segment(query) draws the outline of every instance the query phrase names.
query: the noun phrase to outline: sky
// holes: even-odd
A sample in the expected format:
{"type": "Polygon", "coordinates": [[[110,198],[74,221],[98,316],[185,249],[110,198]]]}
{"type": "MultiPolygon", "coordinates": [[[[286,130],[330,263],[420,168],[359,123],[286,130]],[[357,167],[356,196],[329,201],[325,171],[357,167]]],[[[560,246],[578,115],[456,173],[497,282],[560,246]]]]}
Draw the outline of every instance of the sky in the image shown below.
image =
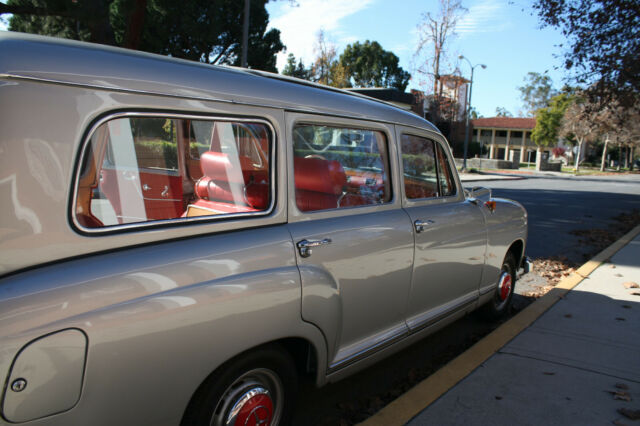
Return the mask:
{"type": "MultiPolygon", "coordinates": [[[[468,62],[457,60],[458,56],[463,55],[474,65],[483,63],[487,68],[475,67],[471,105],[484,117],[495,116],[497,107],[505,108],[514,116],[522,116],[523,106],[518,89],[528,72],[548,73],[557,89],[563,85],[562,52],[560,45],[566,41],[557,30],[541,27],[530,6],[530,0],[462,0],[467,11],[458,22],[456,36],[450,40],[446,54],[450,59],[441,70],[441,75],[458,67],[464,77],[469,78],[470,68],[468,62]]],[[[270,17],[270,27],[279,29],[287,51],[278,55],[278,67],[281,71],[290,52],[309,66],[314,58],[314,47],[319,30],[324,30],[327,40],[335,45],[339,55],[350,42],[376,41],[399,57],[401,67],[413,75],[408,88],[429,91],[428,83],[415,70],[417,63],[413,56],[419,39],[418,27],[425,13],[438,14],[439,0],[273,0],[266,3],[270,17]]],[[[0,21],[0,30],[6,29],[6,25],[0,21]]]]}
{"type": "MultiPolygon", "coordinates": [[[[562,52],[560,45],[566,41],[559,31],[541,27],[527,0],[462,0],[467,11],[458,23],[455,37],[448,46],[447,56],[451,59],[440,73],[459,67],[464,77],[469,78],[470,68],[468,62],[456,60],[462,54],[474,64],[486,64],[486,69],[475,67],[471,103],[483,117],[495,117],[496,107],[505,108],[514,116],[521,116],[523,107],[518,88],[528,72],[548,73],[557,89],[563,85],[562,52]]],[[[282,70],[288,53],[292,53],[306,65],[310,65],[314,57],[314,47],[318,32],[324,30],[326,38],[337,47],[338,54],[350,43],[357,41],[376,40],[384,49],[394,52],[400,59],[400,66],[414,76],[407,89],[429,90],[423,78],[417,75],[414,54],[419,38],[418,27],[425,13],[438,14],[439,1],[433,0],[361,0],[355,1],[333,0],[282,0],[269,2],[267,6],[270,16],[270,27],[279,29],[287,51],[278,56],[278,68],[282,70]]]]}

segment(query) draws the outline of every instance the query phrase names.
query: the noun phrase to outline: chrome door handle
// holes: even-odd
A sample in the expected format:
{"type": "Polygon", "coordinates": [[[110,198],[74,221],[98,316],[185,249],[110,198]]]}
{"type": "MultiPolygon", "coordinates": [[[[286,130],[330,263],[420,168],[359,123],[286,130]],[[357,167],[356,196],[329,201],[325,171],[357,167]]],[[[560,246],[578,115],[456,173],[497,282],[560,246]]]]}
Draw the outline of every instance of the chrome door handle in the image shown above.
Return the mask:
{"type": "Polygon", "coordinates": [[[305,258],[311,256],[312,252],[311,248],[331,244],[332,240],[327,238],[320,240],[307,240],[305,239],[298,242],[297,244],[301,257],[305,258]]]}
{"type": "Polygon", "coordinates": [[[434,223],[434,221],[432,220],[428,220],[424,221],[420,220],[416,220],[414,223],[415,229],[417,233],[423,232],[426,226],[428,226],[434,223]]]}

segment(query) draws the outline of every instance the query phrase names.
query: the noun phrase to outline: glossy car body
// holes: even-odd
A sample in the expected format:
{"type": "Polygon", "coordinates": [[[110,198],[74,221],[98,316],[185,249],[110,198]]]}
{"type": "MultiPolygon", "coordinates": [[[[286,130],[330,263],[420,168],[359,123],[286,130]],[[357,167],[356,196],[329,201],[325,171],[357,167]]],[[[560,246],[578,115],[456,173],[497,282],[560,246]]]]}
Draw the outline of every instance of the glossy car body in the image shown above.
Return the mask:
{"type": "MultiPolygon", "coordinates": [[[[238,357],[275,342],[294,359],[299,374],[310,374],[318,385],[334,381],[363,368],[490,301],[494,296],[506,254],[511,252],[519,265],[523,258],[527,233],[526,211],[516,202],[494,198],[495,211],[483,204],[489,199],[466,199],[454,167],[449,177],[450,196],[407,198],[400,141],[409,134],[435,144],[442,164],[454,164],[447,143],[435,127],[421,118],[384,103],[353,94],[259,72],[216,67],[123,50],[21,34],[0,34],[0,195],[0,371],[4,382],[1,423],[68,424],[178,424],[204,379],[238,357]],[[129,220],[109,193],[109,164],[106,154],[94,154],[101,171],[87,167],[90,141],[102,128],[137,117],[149,120],[160,117],[180,125],[201,120],[228,132],[247,122],[264,130],[270,141],[255,164],[268,161],[270,170],[254,166],[267,186],[259,204],[219,216],[189,217],[188,207],[211,200],[210,186],[200,200],[184,200],[178,185],[149,180],[138,185],[149,189],[157,216],[129,220]],[[338,189],[335,208],[326,208],[327,196],[300,207],[304,191],[319,192],[314,179],[304,188],[301,177],[329,154],[307,155],[305,168],[297,167],[296,133],[306,125],[319,135],[327,129],[347,129],[340,134],[348,147],[362,145],[367,137],[377,137],[384,165],[366,172],[345,170],[339,179],[362,189],[349,205],[339,206],[348,190],[338,189]],[[113,212],[91,220],[80,212],[106,200],[113,204],[113,212]]],[[[185,178],[190,166],[177,165],[174,173],[185,178]]],[[[204,181],[193,177],[189,191],[204,181]]],[[[368,155],[377,149],[372,141],[368,155]]]]}

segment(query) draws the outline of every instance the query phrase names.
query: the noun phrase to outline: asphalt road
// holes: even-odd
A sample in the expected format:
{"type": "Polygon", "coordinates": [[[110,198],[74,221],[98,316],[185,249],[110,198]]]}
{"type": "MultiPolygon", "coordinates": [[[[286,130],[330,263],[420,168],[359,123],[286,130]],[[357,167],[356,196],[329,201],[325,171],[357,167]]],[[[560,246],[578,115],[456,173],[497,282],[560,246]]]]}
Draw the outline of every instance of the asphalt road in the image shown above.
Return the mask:
{"type": "Polygon", "coordinates": [[[586,260],[583,255],[589,252],[589,248],[579,244],[579,237],[569,232],[576,230],[607,229],[612,223],[612,218],[622,213],[630,212],[634,209],[640,210],[640,174],[630,175],[597,177],[593,176],[560,178],[536,177],[521,180],[473,182],[473,186],[485,186],[491,188],[493,196],[513,199],[523,204],[529,213],[529,234],[527,254],[533,258],[564,256],[577,263],[581,264],[586,260]]]}
{"type": "MultiPolygon", "coordinates": [[[[640,175],[584,177],[534,177],[521,180],[474,182],[464,186],[485,186],[493,189],[493,196],[513,199],[523,204],[529,212],[529,239],[527,253],[534,258],[565,256],[578,263],[583,263],[585,254],[591,253],[593,249],[579,242],[579,237],[569,233],[574,230],[606,229],[615,222],[614,217],[640,208],[640,175]]],[[[435,334],[386,359],[374,366],[337,383],[317,389],[310,383],[301,383],[293,425],[347,425],[356,423],[365,419],[463,351],[499,325],[483,321],[473,314],[456,322],[435,334]]],[[[531,301],[519,296],[513,301],[520,309],[531,301]]]]}

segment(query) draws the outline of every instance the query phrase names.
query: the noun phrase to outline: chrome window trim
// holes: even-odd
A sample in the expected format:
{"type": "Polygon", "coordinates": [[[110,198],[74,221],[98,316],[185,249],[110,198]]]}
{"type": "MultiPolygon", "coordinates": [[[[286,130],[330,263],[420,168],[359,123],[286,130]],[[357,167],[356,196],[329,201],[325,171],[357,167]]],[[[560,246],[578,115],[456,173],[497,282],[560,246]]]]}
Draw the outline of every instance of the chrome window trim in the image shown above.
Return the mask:
{"type": "MultiPolygon", "coordinates": [[[[374,132],[378,132],[384,136],[387,153],[387,173],[391,195],[388,201],[383,203],[331,208],[327,209],[312,210],[304,211],[299,209],[294,195],[294,202],[293,205],[299,216],[314,215],[330,212],[334,213],[361,209],[370,210],[393,206],[398,198],[394,189],[393,166],[391,147],[395,141],[391,138],[391,134],[384,125],[394,124],[392,123],[376,121],[367,121],[357,118],[338,116],[331,116],[338,119],[335,123],[321,118],[329,115],[316,112],[313,115],[319,119],[314,121],[312,118],[304,118],[293,121],[290,129],[292,134],[296,126],[307,125],[370,131],[374,132]],[[379,124],[379,127],[375,127],[374,124],[379,124]]],[[[294,194],[295,194],[295,174],[294,165],[292,165],[293,187],[294,194]]],[[[291,147],[292,159],[294,157],[293,138],[290,142],[291,147]]]]}
{"type": "Polygon", "coordinates": [[[81,234],[102,235],[141,229],[146,229],[167,226],[174,226],[207,222],[216,222],[241,219],[249,217],[258,217],[269,216],[275,210],[276,194],[276,168],[277,136],[274,126],[267,120],[263,118],[244,118],[228,116],[168,112],[156,111],[147,112],[135,111],[123,111],[108,113],[93,123],[84,134],[80,150],[74,165],[75,171],[71,189],[71,196],[69,206],[69,213],[73,229],[81,234]],[[87,153],[91,138],[99,127],[109,121],[124,117],[142,117],[232,122],[257,123],[266,125],[271,137],[270,162],[270,204],[267,209],[258,212],[232,213],[221,215],[201,216],[190,218],[178,218],[131,223],[107,226],[100,228],[88,228],[79,223],[76,216],[77,188],[82,170],[82,163],[87,153]]]}
{"type": "MultiPolygon", "coordinates": [[[[404,182],[404,167],[402,161],[402,145],[401,140],[398,142],[398,146],[400,174],[402,190],[402,196],[406,201],[407,207],[429,204],[436,204],[460,201],[463,199],[460,195],[464,191],[460,191],[461,187],[457,174],[452,170],[451,170],[454,183],[456,187],[456,192],[451,195],[433,197],[417,198],[407,198],[404,182]]],[[[417,133],[412,133],[400,130],[400,138],[404,135],[412,136],[430,140],[435,144],[439,144],[445,153],[447,161],[451,166],[450,157],[451,152],[449,146],[444,143],[438,138],[427,136],[417,133]]],[[[436,160],[436,167],[439,172],[439,167],[437,164],[437,149],[434,145],[434,152],[436,160]]],[[[412,126],[401,125],[404,127],[410,127],[412,126]]]]}

